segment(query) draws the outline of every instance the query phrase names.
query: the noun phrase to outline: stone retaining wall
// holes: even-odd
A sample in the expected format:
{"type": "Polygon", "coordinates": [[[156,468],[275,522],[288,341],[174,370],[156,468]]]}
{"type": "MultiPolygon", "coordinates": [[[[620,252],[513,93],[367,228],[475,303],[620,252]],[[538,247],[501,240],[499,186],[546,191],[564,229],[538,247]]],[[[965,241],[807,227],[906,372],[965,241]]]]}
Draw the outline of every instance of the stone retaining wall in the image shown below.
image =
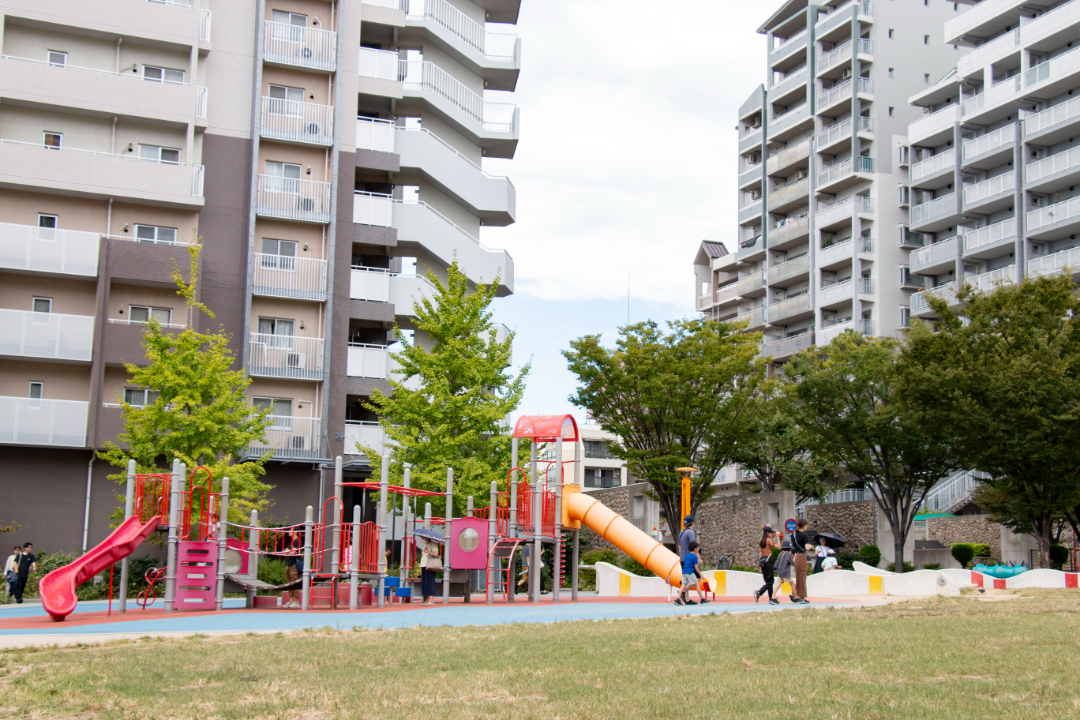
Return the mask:
{"type": "Polygon", "coordinates": [[[758,546],[761,534],[763,510],[761,494],[755,494],[711,499],[700,506],[697,513],[695,528],[699,540],[702,544],[702,555],[708,565],[715,566],[722,555],[733,555],[732,565],[742,567],[756,567],[759,555],[758,546]]]}
{"type": "Polygon", "coordinates": [[[990,546],[990,556],[996,559],[1001,560],[1001,525],[991,522],[989,515],[965,515],[961,516],[927,518],[927,539],[939,542],[948,547],[955,543],[984,543],[990,546]]]}
{"type": "Polygon", "coordinates": [[[811,534],[819,532],[839,534],[848,540],[847,548],[853,550],[866,544],[879,545],[874,500],[838,503],[822,505],[809,505],[806,509],[806,518],[808,522],[808,529],[811,534]]]}

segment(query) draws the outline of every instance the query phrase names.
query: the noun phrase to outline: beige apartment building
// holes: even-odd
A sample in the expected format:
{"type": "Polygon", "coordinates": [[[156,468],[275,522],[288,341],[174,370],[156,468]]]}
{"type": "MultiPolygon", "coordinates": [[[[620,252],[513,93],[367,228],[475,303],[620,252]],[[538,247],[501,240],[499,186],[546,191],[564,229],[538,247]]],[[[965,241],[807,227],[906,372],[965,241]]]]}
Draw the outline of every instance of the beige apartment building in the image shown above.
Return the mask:
{"type": "Polygon", "coordinates": [[[479,243],[480,227],[510,225],[516,215],[513,183],[483,170],[484,157],[513,158],[518,140],[519,110],[486,91],[514,91],[520,68],[520,40],[512,34],[521,0],[103,0],[0,0],[0,489],[0,522],[16,521],[39,550],[65,550],[94,544],[106,534],[118,491],[94,451],[122,430],[121,404],[142,405],[151,398],[129,382],[124,363],[146,363],[140,342],[149,318],[177,331],[188,325],[188,313],[170,278],[175,264],[187,268],[187,245],[199,239],[203,245],[199,295],[217,319],[200,318],[198,330],[226,329],[237,362],[253,379],[249,392],[252,407],[273,409],[265,443],[248,448],[249,457],[271,452],[272,518],[295,521],[330,492],[332,457],[343,455],[347,476],[364,478],[370,470],[357,445],[382,446],[377,419],[361,406],[376,388],[390,392],[388,346],[396,341],[430,343],[411,328],[413,302],[434,292],[426,272],[442,277],[455,257],[472,283],[499,281],[499,295],[513,293],[514,267],[510,254],[479,243]],[[394,338],[395,321],[407,337],[394,338]]]}

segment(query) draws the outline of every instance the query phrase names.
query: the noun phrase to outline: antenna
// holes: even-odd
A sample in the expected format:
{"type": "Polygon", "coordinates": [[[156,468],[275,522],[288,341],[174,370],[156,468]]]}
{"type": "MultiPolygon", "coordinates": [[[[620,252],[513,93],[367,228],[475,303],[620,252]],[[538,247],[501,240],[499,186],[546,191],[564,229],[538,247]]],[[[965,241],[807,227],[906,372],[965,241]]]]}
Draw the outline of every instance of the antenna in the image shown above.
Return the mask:
{"type": "Polygon", "coordinates": [[[627,324],[629,327],[630,321],[630,274],[628,271],[627,282],[627,324]]]}

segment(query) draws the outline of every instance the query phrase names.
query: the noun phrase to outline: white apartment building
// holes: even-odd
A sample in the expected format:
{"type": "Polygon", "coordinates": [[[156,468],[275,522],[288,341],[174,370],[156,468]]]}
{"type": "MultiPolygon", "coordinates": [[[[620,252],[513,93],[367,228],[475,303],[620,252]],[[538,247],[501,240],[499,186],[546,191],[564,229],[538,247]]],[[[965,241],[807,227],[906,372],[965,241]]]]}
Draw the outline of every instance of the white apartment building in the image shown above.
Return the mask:
{"type": "Polygon", "coordinates": [[[847,328],[877,336],[893,335],[907,320],[911,293],[918,289],[908,270],[903,231],[907,212],[897,204],[898,187],[906,183],[906,167],[897,162],[910,123],[919,117],[907,98],[937,82],[954,64],[961,51],[941,40],[940,26],[958,14],[952,4],[937,0],[789,0],[757,30],[767,37],[766,83],[754,91],[738,111],[738,216],[734,243],[703,243],[695,261],[697,310],[719,320],[747,320],[747,330],[764,332],[763,351],[779,364],[804,347],[826,344],[847,328]]]}
{"type": "Polygon", "coordinates": [[[187,268],[187,244],[202,238],[200,298],[217,316],[200,318],[198,329],[229,332],[237,362],[253,380],[249,392],[252,407],[273,409],[266,441],[247,449],[250,457],[272,452],[267,475],[276,518],[294,520],[328,494],[330,458],[343,454],[348,476],[365,477],[370,471],[356,444],[382,445],[376,419],[360,407],[376,387],[389,392],[391,327],[412,325],[414,300],[431,294],[427,270],[443,278],[455,257],[472,283],[499,281],[500,296],[514,291],[514,262],[506,252],[480,244],[480,227],[510,225],[516,216],[515,190],[509,179],[485,172],[484,157],[514,157],[520,118],[515,105],[493,101],[488,91],[514,91],[520,70],[521,42],[513,33],[521,0],[250,0],[0,0],[0,347],[0,520],[18,522],[41,550],[66,550],[102,539],[116,501],[109,468],[94,453],[122,430],[120,403],[144,404],[149,395],[129,382],[124,363],[145,364],[141,340],[148,318],[179,331],[190,321],[171,279],[174,263],[187,268]]]}

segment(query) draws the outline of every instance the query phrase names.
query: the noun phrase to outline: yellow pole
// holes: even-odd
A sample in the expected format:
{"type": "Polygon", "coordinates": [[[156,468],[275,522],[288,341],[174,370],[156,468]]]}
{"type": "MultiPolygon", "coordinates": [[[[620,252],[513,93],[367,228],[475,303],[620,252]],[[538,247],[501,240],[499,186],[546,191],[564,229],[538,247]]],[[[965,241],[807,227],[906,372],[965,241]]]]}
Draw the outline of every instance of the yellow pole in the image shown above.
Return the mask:
{"type": "Polygon", "coordinates": [[[685,530],[685,517],[691,514],[691,476],[697,469],[690,467],[676,468],[676,471],[680,473],[682,479],[681,488],[681,512],[680,525],[685,530]]]}

